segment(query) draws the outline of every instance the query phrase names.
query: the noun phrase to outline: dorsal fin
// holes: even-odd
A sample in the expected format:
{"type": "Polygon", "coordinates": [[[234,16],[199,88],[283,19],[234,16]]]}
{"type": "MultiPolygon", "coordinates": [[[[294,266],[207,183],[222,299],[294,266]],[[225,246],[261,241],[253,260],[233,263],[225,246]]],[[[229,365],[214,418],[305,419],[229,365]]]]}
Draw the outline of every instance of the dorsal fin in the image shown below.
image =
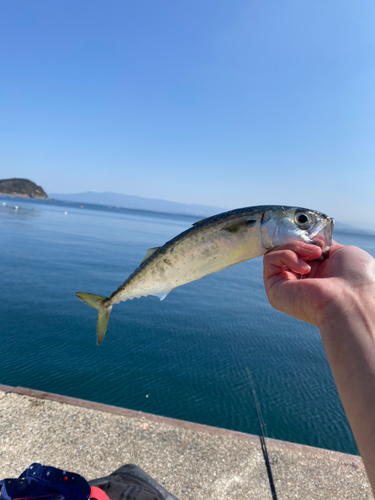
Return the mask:
{"type": "Polygon", "coordinates": [[[158,250],[159,250],[160,247],[155,247],[153,248],[149,248],[146,252],[146,254],[140,265],[141,265],[158,250]]]}

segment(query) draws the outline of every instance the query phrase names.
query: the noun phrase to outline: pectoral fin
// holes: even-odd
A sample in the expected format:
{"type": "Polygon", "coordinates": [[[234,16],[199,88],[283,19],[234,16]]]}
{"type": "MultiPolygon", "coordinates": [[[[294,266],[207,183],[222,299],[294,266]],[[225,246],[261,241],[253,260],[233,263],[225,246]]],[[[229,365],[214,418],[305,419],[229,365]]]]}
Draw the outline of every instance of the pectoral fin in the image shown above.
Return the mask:
{"type": "Polygon", "coordinates": [[[223,230],[231,232],[234,232],[245,231],[249,228],[253,226],[257,221],[252,219],[249,220],[235,223],[233,223],[223,228],[223,230]]]}

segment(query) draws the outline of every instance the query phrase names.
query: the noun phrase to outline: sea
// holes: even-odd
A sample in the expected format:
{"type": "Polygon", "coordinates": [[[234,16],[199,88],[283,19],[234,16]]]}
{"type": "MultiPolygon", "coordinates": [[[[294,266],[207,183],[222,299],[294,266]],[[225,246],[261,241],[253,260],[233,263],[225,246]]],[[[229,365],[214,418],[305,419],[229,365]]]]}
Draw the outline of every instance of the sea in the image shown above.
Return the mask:
{"type": "MultiPolygon", "coordinates": [[[[262,258],[252,260],[173,290],[163,301],[151,296],[121,303],[113,308],[106,336],[100,347],[96,345],[96,312],[75,297],[75,292],[82,291],[109,296],[142,261],[148,248],[161,245],[189,227],[198,218],[138,211],[102,206],[7,197],[0,197],[0,384],[26,387],[213,426],[259,435],[260,428],[254,404],[251,379],[254,386],[269,437],[352,454],[359,454],[339,399],[318,331],[315,327],[289,317],[272,309],[267,300],[262,280],[262,258]]],[[[335,229],[334,238],[340,243],[357,245],[375,257],[375,233],[354,228],[335,229]]]]}

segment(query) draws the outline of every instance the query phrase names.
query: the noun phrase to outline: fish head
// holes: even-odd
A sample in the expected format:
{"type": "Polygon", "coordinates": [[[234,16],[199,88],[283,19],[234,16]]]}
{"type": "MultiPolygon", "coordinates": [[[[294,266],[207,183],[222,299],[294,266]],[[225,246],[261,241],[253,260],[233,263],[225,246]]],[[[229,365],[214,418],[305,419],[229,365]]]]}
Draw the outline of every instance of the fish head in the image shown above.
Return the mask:
{"type": "Polygon", "coordinates": [[[322,248],[323,256],[328,256],[329,250],[332,243],[332,235],[334,224],[334,219],[320,212],[313,210],[297,207],[271,207],[263,212],[261,223],[261,239],[263,248],[267,251],[292,241],[299,240],[308,243],[316,245],[322,248]]]}

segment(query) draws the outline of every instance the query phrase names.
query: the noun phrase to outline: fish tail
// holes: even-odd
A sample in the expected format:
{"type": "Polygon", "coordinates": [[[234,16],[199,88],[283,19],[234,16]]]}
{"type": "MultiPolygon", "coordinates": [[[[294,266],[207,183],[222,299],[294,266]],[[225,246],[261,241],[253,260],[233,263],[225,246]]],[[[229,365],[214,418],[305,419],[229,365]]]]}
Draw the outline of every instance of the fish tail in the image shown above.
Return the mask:
{"type": "Polygon", "coordinates": [[[97,346],[103,341],[107,328],[110,315],[112,309],[112,305],[105,305],[105,302],[109,299],[106,297],[100,296],[88,293],[81,292],[77,292],[76,296],[90,306],[98,311],[97,330],[97,346]]]}

